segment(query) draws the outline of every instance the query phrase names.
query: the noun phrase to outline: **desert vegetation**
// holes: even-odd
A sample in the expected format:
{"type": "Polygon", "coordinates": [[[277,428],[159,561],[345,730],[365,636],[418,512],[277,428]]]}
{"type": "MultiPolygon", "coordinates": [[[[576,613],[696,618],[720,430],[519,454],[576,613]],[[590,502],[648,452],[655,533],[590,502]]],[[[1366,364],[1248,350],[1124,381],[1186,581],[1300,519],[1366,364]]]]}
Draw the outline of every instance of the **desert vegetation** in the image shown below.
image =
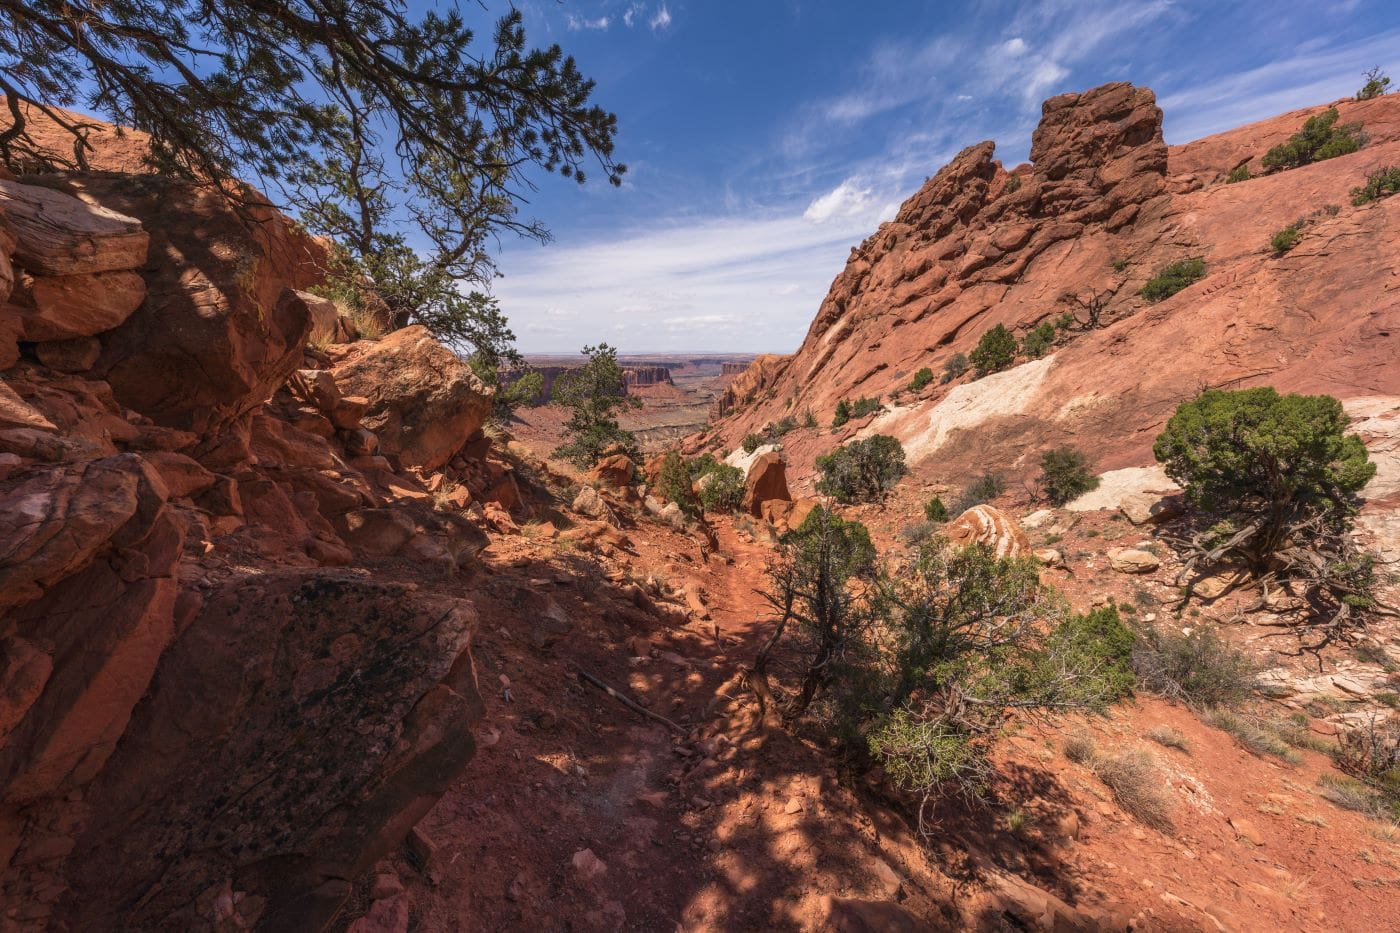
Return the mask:
{"type": "Polygon", "coordinates": [[[886,435],[874,435],[868,438],[853,441],[838,448],[830,454],[817,457],[815,464],[821,476],[817,483],[817,490],[843,503],[882,501],[888,492],[907,472],[903,447],[896,438],[886,435]]]}
{"type": "Polygon", "coordinates": [[[1156,302],[1169,298],[1205,276],[1206,266],[1203,259],[1195,258],[1172,263],[1164,267],[1152,278],[1147,281],[1139,292],[1148,301],[1156,302]]]}
{"type": "Polygon", "coordinates": [[[1062,446],[1044,452],[1040,458],[1041,473],[1039,484],[1041,494],[1053,505],[1060,506],[1098,487],[1100,480],[1089,470],[1087,457],[1079,450],[1070,446],[1062,446]]]}
{"type": "Polygon", "coordinates": [[[621,409],[638,407],[640,402],[627,394],[623,369],[618,365],[616,349],[604,344],[584,347],[585,364],[562,375],[555,384],[553,396],[556,402],[568,407],[571,413],[565,427],[569,439],[555,450],[553,455],[582,467],[592,466],[609,451],[620,451],[636,457],[636,437],[619,426],[616,414],[621,409]]]}
{"type": "Polygon", "coordinates": [[[969,361],[979,378],[1003,370],[1014,363],[1018,347],[1017,342],[1012,334],[1004,325],[998,324],[983,335],[969,357],[969,361]]]}
{"type": "Polygon", "coordinates": [[[1349,421],[1337,399],[1326,396],[1281,395],[1267,387],[1235,391],[1209,390],[1179,407],[1154,445],[1155,455],[1200,513],[1203,527],[1174,541],[1187,557],[1183,572],[1230,563],[1248,568],[1266,600],[1273,591],[1296,595],[1304,603],[1310,648],[1352,637],[1368,616],[1385,609],[1376,601],[1377,571],[1374,559],[1357,548],[1350,533],[1360,491],[1376,473],[1362,440],[1345,432],[1349,421]]]}
{"type": "Polygon", "coordinates": [[[1353,206],[1358,206],[1400,193],[1400,166],[1387,166],[1368,175],[1365,184],[1351,189],[1350,196],[1353,206]]]}
{"type": "Polygon", "coordinates": [[[1336,124],[1340,116],[1338,109],[1333,107],[1322,113],[1309,118],[1300,130],[1286,142],[1273,147],[1266,152],[1260,162],[1266,171],[1279,171],[1295,168],[1357,151],[1365,144],[1365,137],[1359,124],[1336,124]]]}

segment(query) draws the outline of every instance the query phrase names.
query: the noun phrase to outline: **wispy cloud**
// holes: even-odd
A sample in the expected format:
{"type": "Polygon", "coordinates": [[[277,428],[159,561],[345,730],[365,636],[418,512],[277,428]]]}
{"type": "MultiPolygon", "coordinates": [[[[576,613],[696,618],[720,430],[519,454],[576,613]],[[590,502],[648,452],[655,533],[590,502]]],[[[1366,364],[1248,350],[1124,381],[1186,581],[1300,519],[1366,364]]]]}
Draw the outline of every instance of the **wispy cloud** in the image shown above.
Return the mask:
{"type": "Polygon", "coordinates": [[[841,266],[852,244],[873,230],[879,219],[877,206],[867,203],[863,211],[831,213],[819,223],[807,218],[804,211],[710,218],[577,243],[558,243],[517,256],[510,275],[497,282],[495,291],[514,323],[522,348],[530,352],[573,352],[581,345],[578,335],[608,332],[622,349],[637,351],[756,349],[788,350],[794,333],[804,332],[834,273],[841,266]]]}
{"type": "Polygon", "coordinates": [[[596,30],[600,31],[607,30],[610,24],[610,18],[606,15],[591,19],[580,17],[572,13],[567,15],[566,20],[567,28],[571,31],[596,30]]]}
{"type": "Polygon", "coordinates": [[[670,26],[672,22],[672,16],[665,3],[662,3],[655,13],[650,19],[648,24],[653,31],[663,30],[670,26]]]}

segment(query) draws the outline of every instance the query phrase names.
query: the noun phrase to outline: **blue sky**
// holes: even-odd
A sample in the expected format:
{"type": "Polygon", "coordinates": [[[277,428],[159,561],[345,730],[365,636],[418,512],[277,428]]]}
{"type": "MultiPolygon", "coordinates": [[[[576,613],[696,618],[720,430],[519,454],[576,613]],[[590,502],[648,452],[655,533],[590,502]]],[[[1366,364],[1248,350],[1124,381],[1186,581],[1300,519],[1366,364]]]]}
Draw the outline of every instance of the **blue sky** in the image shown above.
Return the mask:
{"type": "Polygon", "coordinates": [[[547,245],[505,240],[495,290],[525,352],[568,352],[602,339],[625,351],[792,351],[850,250],[961,147],[991,137],[1008,167],[1025,159],[1042,98],[1121,79],[1151,86],[1164,110],[1167,142],[1180,143],[1262,117],[1354,93],[1366,68],[1376,64],[1400,78],[1400,3],[1387,0],[1234,3],[1158,0],[943,3],[831,0],[528,0],[518,3],[534,43],[559,42],[597,82],[596,101],[619,116],[618,154],[631,168],[622,190],[543,177],[525,212],[546,222],[555,236],[547,245]]]}

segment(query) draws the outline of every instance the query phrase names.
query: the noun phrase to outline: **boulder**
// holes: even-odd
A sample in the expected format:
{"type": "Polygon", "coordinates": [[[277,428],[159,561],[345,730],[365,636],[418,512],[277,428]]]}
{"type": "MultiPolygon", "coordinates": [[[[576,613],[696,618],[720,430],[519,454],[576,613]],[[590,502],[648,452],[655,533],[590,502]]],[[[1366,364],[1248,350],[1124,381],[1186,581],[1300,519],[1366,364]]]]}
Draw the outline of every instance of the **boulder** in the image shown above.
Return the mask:
{"type": "Polygon", "coordinates": [[[117,327],[128,319],[146,298],[146,283],[140,275],[130,270],[80,275],[24,277],[12,296],[12,304],[19,308],[22,339],[33,342],[55,341],[94,336],[117,327]]]}
{"type": "Polygon", "coordinates": [[[324,345],[337,342],[340,332],[340,312],[334,301],[306,291],[298,291],[297,295],[307,306],[311,321],[311,329],[307,339],[311,344],[324,345]]]}
{"type": "MultiPolygon", "coordinates": [[[[150,236],[149,258],[116,268],[139,268],[146,287],[146,299],[124,322],[102,334],[103,354],[92,371],[109,382],[119,402],[162,425],[211,435],[265,401],[300,364],[310,324],[308,308],[295,292],[320,280],[324,249],[259,198],[244,204],[241,211],[207,186],[159,175],[141,177],[75,174],[44,176],[44,184],[139,221],[150,236]]],[[[103,270],[84,268],[54,274],[92,273],[103,270]]]]}
{"type": "Polygon", "coordinates": [[[967,546],[975,543],[989,546],[997,558],[1015,557],[1030,553],[1030,545],[1026,536],[1015,520],[1008,514],[990,505],[982,504],[972,507],[947,524],[943,532],[950,543],[956,546],[967,546]]]}
{"type": "Polygon", "coordinates": [[[407,834],[457,776],[474,751],[472,731],[483,713],[468,646],[478,618],[471,602],[418,595],[410,586],[370,580],[349,572],[320,570],[252,571],[234,576],[209,592],[187,628],[166,652],[148,695],[133,717],[120,747],[85,796],[94,815],[70,856],[66,874],[73,888],[61,915],[65,929],[210,928],[201,894],[232,879],[232,898],[248,905],[247,925],[258,929],[323,929],[353,890],[344,879],[361,878],[407,834]]]}
{"type": "Polygon", "coordinates": [[[748,469],[742,503],[743,510],[756,517],[762,517],[762,503],[772,500],[792,501],[786,481],[785,463],[781,455],[775,451],[771,451],[756,458],[748,469]]]}
{"type": "Polygon", "coordinates": [[[627,454],[615,454],[599,461],[588,473],[588,481],[616,489],[631,488],[636,476],[636,466],[627,454]]]}
{"type": "Polygon", "coordinates": [[[58,276],[138,269],[146,262],[149,239],[140,220],[105,206],[83,201],[66,193],[39,186],[0,179],[0,209],[16,239],[15,257],[19,265],[32,273],[58,276]]]}
{"type": "Polygon", "coordinates": [[[1120,511],[1135,525],[1163,522],[1181,515],[1184,511],[1180,497],[1174,496],[1165,497],[1147,492],[1127,493],[1122,499],[1119,506],[1120,511]]]}
{"type": "Polygon", "coordinates": [[[491,408],[493,392],[476,379],[469,366],[419,325],[393,332],[381,340],[358,342],[334,369],[335,379],[344,394],[366,398],[368,405],[361,420],[364,426],[375,433],[385,455],[396,455],[403,466],[429,471],[443,467],[463,444],[480,431],[491,408]]]}
{"type": "Polygon", "coordinates": [[[168,492],[157,473],[136,454],[126,454],[56,467],[32,475],[0,493],[0,610],[34,600],[43,594],[44,589],[76,572],[112,545],[122,546],[145,537],[159,515],[168,492]]]}
{"type": "Polygon", "coordinates": [[[620,524],[616,515],[608,504],[594,487],[585,485],[580,490],[572,504],[572,510],[579,514],[617,526],[620,524]]]}
{"type": "Polygon", "coordinates": [[[1133,548],[1114,547],[1107,550],[1107,556],[1112,569],[1119,572],[1133,574],[1150,573],[1159,568],[1161,563],[1160,559],[1149,551],[1133,548]]]}
{"type": "Polygon", "coordinates": [[[393,509],[373,508],[354,510],[346,513],[342,518],[341,535],[349,545],[375,557],[388,557],[398,552],[416,533],[416,523],[401,510],[393,509]]]}

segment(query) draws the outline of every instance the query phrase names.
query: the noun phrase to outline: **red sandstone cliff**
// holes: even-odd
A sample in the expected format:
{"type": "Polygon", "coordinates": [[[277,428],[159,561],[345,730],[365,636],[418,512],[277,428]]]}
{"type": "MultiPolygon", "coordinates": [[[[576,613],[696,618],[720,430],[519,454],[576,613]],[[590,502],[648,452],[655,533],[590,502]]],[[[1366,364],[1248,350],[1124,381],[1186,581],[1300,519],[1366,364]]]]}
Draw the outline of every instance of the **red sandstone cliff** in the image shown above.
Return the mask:
{"type": "Polygon", "coordinates": [[[1225,175],[1247,161],[1258,175],[1260,157],[1326,106],[1297,111],[1174,148],[1162,144],[1160,111],[1150,90],[1118,84],[1047,100],[1028,163],[1009,172],[995,161],[992,141],[969,146],[904,203],[897,216],[856,248],[823,302],[801,347],[791,358],[762,359],[735,381],[718,436],[727,447],[785,414],[811,408],[824,428],[784,438],[795,472],[810,472],[812,457],[857,431],[880,431],[901,437],[917,469],[954,475],[971,469],[1024,467],[1043,446],[1072,439],[1093,450],[1100,470],[1150,462],[1150,442],[1177,404],[1204,386],[1274,385],[1280,389],[1331,393],[1346,399],[1400,395],[1400,197],[1353,208],[1348,192],[1379,166],[1400,164],[1400,95],[1337,103],[1343,122],[1360,122],[1370,141],[1356,154],[1227,185],[1225,175]],[[1050,355],[968,385],[967,377],[888,401],[923,366],[940,373],[950,356],[969,352],[987,329],[1002,323],[1019,336],[1068,309],[1067,296],[1104,298],[1106,327],[1064,340],[1050,355]],[[1204,257],[1207,277],[1165,301],[1152,305],[1137,293],[1169,261],[1204,257]],[[839,398],[884,395],[888,411],[833,437],[824,429],[839,398]],[[1268,248],[1272,233],[1301,218],[1308,219],[1300,245],[1280,257],[1268,248]]]}

